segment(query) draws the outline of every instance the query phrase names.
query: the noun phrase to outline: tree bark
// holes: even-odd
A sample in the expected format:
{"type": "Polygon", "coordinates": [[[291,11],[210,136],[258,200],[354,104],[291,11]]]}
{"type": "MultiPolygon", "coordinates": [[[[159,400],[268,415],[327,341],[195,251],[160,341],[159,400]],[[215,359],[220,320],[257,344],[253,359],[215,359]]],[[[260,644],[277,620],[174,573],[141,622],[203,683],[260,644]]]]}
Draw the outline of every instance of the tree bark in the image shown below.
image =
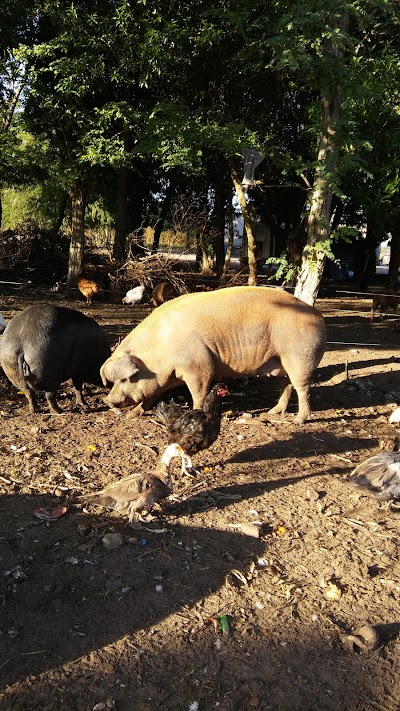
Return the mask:
{"type": "Polygon", "coordinates": [[[248,261],[249,269],[248,286],[256,285],[257,281],[257,269],[255,253],[255,240],[252,228],[251,218],[247,206],[245,194],[234,162],[232,159],[228,161],[232,180],[238,199],[242,213],[247,237],[248,253],[248,261]]]}
{"type": "MultiPolygon", "coordinates": [[[[310,207],[307,232],[307,243],[303,252],[302,263],[295,289],[295,296],[309,304],[314,305],[318,294],[326,260],[326,255],[322,247],[324,241],[329,240],[332,196],[326,171],[327,158],[332,156],[335,150],[333,139],[335,131],[334,125],[339,117],[340,107],[340,100],[339,93],[336,88],[332,88],[328,95],[323,97],[321,111],[321,129],[319,141],[318,160],[314,184],[310,200],[310,207]]],[[[329,167],[333,168],[333,164],[329,167]]]]}
{"type": "Polygon", "coordinates": [[[230,266],[230,262],[232,254],[233,242],[234,235],[233,216],[233,209],[231,204],[228,209],[228,215],[227,213],[228,223],[228,238],[227,247],[222,275],[222,278],[226,276],[230,266]]]}
{"type": "MultiPolygon", "coordinates": [[[[336,160],[335,125],[340,115],[341,102],[340,87],[338,82],[328,88],[321,101],[321,125],[319,139],[317,162],[314,183],[310,199],[310,207],[308,219],[307,242],[303,252],[301,267],[294,292],[296,297],[311,305],[315,303],[322,278],[326,259],[326,251],[324,247],[329,240],[331,231],[330,222],[332,210],[332,193],[329,181],[329,174],[335,170],[336,160]]],[[[329,40],[326,47],[326,58],[331,55],[337,73],[342,54],[334,43],[329,40]]],[[[349,20],[345,12],[341,19],[341,29],[346,29],[349,20]]]]}
{"type": "Polygon", "coordinates": [[[115,235],[113,249],[113,257],[117,260],[122,261],[126,257],[127,247],[128,221],[128,207],[127,203],[128,197],[129,172],[127,167],[119,167],[117,185],[115,235]]]}
{"type": "Polygon", "coordinates": [[[391,229],[392,236],[390,242],[391,251],[390,256],[390,260],[386,288],[392,290],[397,291],[398,279],[398,273],[400,265],[400,232],[398,226],[391,229]]]}
{"type": "Polygon", "coordinates": [[[51,229],[51,235],[54,240],[56,239],[58,235],[61,228],[62,223],[64,219],[66,207],[67,207],[68,196],[68,192],[64,192],[62,197],[60,201],[57,217],[51,229]]]}
{"type": "Polygon", "coordinates": [[[84,247],[84,226],[87,197],[87,184],[77,180],[73,187],[70,189],[69,194],[71,200],[72,220],[72,233],[69,252],[69,256],[68,273],[66,285],[67,289],[76,287],[83,261],[84,247]]]}
{"type": "Polygon", "coordinates": [[[174,187],[172,182],[170,182],[165,194],[164,200],[162,205],[159,217],[155,225],[154,229],[154,233],[152,249],[152,253],[158,252],[161,233],[163,228],[166,217],[171,206],[172,199],[174,192],[174,187]]]}
{"type": "Polygon", "coordinates": [[[221,277],[224,265],[225,255],[224,245],[225,241],[225,229],[226,207],[226,196],[225,185],[219,183],[215,185],[215,201],[213,218],[214,234],[214,245],[215,265],[216,273],[219,279],[221,277]]]}

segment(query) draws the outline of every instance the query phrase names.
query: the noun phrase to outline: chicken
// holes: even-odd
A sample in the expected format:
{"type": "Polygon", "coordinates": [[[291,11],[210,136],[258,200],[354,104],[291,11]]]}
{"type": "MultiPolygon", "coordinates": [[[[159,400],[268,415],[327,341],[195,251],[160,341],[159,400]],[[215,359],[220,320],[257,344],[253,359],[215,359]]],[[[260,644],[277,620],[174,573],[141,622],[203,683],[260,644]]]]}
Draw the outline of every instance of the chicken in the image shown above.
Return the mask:
{"type": "Polygon", "coordinates": [[[127,515],[131,523],[136,513],[144,509],[148,510],[156,503],[168,496],[172,490],[172,479],[170,473],[171,458],[184,456],[183,448],[176,444],[170,444],[166,449],[158,465],[153,473],[135,473],[108,485],[98,492],[77,497],[76,502],[81,503],[87,502],[111,508],[123,515],[127,515]]]}
{"type": "Polygon", "coordinates": [[[178,296],[179,295],[175,288],[171,283],[167,282],[161,282],[153,289],[152,296],[150,302],[154,307],[156,307],[178,296]]]}
{"type": "Polygon", "coordinates": [[[370,318],[372,322],[374,319],[375,311],[380,311],[380,317],[382,321],[384,314],[390,310],[394,313],[396,312],[398,307],[399,297],[397,291],[388,289],[383,292],[374,296],[371,307],[370,318]]]}
{"type": "Polygon", "coordinates": [[[378,498],[387,501],[400,498],[400,451],[383,451],[366,460],[357,466],[351,474],[350,481],[360,486],[364,486],[375,492],[378,498]]]}
{"type": "Polygon", "coordinates": [[[80,277],[78,281],[78,289],[86,299],[87,304],[92,304],[92,297],[101,291],[101,288],[95,281],[80,277]]]}
{"type": "Polygon", "coordinates": [[[7,324],[1,313],[0,314],[0,334],[4,331],[7,325],[7,324]]]}
{"type": "Polygon", "coordinates": [[[224,383],[217,383],[211,390],[205,399],[202,409],[197,409],[185,411],[172,400],[167,404],[161,401],[156,408],[156,417],[167,427],[169,443],[178,443],[182,448],[184,452],[182,459],[182,473],[193,474],[196,470],[192,467],[191,455],[208,448],[215,442],[220,432],[221,416],[222,412],[221,399],[230,393],[228,389],[224,383]]]}
{"type": "Polygon", "coordinates": [[[129,304],[133,305],[133,304],[141,302],[143,298],[145,287],[146,286],[140,285],[128,291],[122,301],[123,304],[129,304]]]}

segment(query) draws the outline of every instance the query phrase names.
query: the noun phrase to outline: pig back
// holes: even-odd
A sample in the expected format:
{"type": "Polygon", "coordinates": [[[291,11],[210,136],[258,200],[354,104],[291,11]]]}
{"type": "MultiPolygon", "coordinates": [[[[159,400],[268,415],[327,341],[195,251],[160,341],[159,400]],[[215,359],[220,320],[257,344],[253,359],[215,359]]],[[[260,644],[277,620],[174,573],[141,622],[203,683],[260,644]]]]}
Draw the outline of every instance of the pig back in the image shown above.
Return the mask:
{"type": "Polygon", "coordinates": [[[36,305],[27,308],[12,319],[2,337],[0,345],[0,363],[12,383],[16,377],[19,382],[26,379],[33,389],[53,391],[62,382],[71,378],[78,378],[85,382],[101,384],[99,372],[102,364],[110,355],[110,349],[103,331],[95,320],[76,310],[48,305],[36,305]]]}
{"type": "MultiPolygon", "coordinates": [[[[269,358],[291,359],[304,362],[308,371],[315,368],[323,355],[326,345],[325,322],[319,311],[281,289],[244,286],[184,295],[162,305],[145,319],[124,339],[111,356],[112,359],[120,357],[122,353],[128,353],[144,360],[146,364],[156,372],[162,369],[173,368],[177,361],[185,360],[193,362],[199,359],[202,347],[212,354],[216,363],[223,363],[236,374],[257,373],[269,358]]],[[[221,375],[228,374],[226,370],[216,369],[221,375]]]]}

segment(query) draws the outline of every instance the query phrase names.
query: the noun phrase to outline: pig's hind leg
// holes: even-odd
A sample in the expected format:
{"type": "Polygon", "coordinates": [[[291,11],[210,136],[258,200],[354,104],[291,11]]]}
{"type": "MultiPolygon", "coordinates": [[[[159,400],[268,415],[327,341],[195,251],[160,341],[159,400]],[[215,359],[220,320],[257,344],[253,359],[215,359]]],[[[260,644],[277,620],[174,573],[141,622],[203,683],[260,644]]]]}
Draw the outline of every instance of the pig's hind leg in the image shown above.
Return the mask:
{"type": "Polygon", "coordinates": [[[75,396],[76,406],[81,408],[86,411],[89,407],[85,400],[83,396],[83,380],[74,378],[72,381],[74,389],[75,396]]]}
{"type": "Polygon", "coordinates": [[[281,394],[277,404],[272,408],[268,410],[268,414],[282,414],[286,413],[290,398],[293,389],[293,385],[289,382],[285,387],[281,394]]]}
{"type": "Polygon", "coordinates": [[[47,401],[49,405],[50,410],[52,414],[63,414],[63,410],[58,406],[56,399],[56,392],[52,391],[45,391],[45,396],[47,401]]]}
{"type": "Polygon", "coordinates": [[[31,390],[27,387],[22,387],[24,388],[21,388],[28,401],[29,409],[29,410],[31,414],[40,413],[40,409],[38,405],[35,392],[31,390]]]}

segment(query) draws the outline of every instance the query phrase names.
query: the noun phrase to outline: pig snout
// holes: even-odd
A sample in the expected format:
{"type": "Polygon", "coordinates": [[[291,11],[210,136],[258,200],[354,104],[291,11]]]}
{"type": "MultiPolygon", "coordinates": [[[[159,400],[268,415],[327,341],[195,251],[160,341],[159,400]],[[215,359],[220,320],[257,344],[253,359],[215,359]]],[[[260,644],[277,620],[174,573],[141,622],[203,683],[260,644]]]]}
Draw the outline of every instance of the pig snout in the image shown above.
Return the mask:
{"type": "Polygon", "coordinates": [[[102,400],[111,408],[123,409],[129,407],[134,406],[136,403],[117,386],[113,386],[112,390],[102,400]]]}
{"type": "Polygon", "coordinates": [[[101,378],[104,385],[112,385],[111,390],[103,400],[109,407],[121,409],[130,408],[139,404],[143,399],[141,389],[138,384],[137,374],[144,375],[146,371],[141,361],[133,356],[126,353],[117,358],[109,358],[103,365],[100,371],[101,378]]]}

